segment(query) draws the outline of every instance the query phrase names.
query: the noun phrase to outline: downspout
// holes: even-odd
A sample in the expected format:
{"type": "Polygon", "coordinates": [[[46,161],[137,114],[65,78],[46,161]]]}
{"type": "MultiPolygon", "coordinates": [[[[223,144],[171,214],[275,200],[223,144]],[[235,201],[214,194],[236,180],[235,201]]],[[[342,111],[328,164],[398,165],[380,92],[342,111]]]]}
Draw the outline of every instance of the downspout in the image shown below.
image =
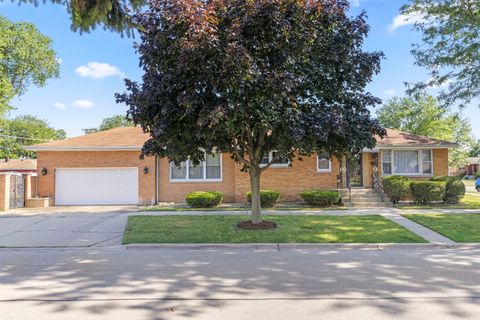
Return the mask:
{"type": "Polygon", "coordinates": [[[158,204],[159,196],[158,198],[159,186],[159,169],[158,156],[155,156],[155,205],[158,204]]]}

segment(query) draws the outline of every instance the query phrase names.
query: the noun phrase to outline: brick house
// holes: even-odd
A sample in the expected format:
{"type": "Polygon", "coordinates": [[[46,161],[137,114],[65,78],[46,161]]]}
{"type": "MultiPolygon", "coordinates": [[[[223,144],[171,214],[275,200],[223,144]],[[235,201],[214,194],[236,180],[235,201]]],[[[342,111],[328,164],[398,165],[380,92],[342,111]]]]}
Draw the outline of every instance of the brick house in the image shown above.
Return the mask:
{"type": "MultiPolygon", "coordinates": [[[[246,193],[249,189],[249,175],[240,171],[240,166],[233,161],[228,154],[208,155],[205,161],[197,167],[187,161],[177,168],[166,159],[151,157],[140,160],[139,154],[144,142],[149,137],[138,127],[114,129],[78,137],[31,146],[26,149],[37,152],[38,190],[37,196],[50,198],[57,205],[106,204],[151,204],[161,202],[183,202],[187,193],[194,191],[223,191],[226,202],[246,202],[246,193]]],[[[426,178],[436,175],[448,175],[448,149],[458,147],[454,143],[401,132],[389,129],[387,138],[378,139],[375,149],[367,149],[349,160],[336,158],[324,152],[289,163],[281,159],[262,174],[261,189],[273,189],[281,192],[281,201],[294,201],[299,199],[299,192],[310,189],[333,189],[345,187],[348,182],[352,187],[372,188],[372,178],[396,174],[401,174],[416,178],[426,178]]],[[[277,156],[273,151],[264,157],[265,163],[277,156]]]]}

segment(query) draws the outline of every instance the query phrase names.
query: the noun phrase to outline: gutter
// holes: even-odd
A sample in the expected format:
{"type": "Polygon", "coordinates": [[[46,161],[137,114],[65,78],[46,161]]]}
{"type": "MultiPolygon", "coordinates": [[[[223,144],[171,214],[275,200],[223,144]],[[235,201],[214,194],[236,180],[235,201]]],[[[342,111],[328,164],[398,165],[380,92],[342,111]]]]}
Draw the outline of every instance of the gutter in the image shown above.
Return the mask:
{"type": "Polygon", "coordinates": [[[94,146],[88,147],[90,146],[82,147],[60,147],[38,146],[28,146],[23,149],[30,151],[141,151],[142,147],[136,146],[112,146],[102,147],[94,146]]]}

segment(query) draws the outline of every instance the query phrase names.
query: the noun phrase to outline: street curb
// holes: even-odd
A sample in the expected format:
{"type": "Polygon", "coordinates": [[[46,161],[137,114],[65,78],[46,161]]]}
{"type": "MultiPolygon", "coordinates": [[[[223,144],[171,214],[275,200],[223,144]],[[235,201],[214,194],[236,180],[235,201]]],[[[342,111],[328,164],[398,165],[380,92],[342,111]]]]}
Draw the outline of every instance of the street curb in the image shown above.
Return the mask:
{"type": "Polygon", "coordinates": [[[288,250],[377,250],[400,249],[414,250],[433,249],[458,249],[462,250],[475,249],[480,249],[480,243],[465,243],[461,244],[445,243],[348,243],[344,244],[330,243],[316,244],[318,243],[268,243],[246,244],[208,244],[210,243],[194,244],[190,243],[188,244],[129,244],[125,245],[127,250],[273,250],[277,251],[288,250]]]}

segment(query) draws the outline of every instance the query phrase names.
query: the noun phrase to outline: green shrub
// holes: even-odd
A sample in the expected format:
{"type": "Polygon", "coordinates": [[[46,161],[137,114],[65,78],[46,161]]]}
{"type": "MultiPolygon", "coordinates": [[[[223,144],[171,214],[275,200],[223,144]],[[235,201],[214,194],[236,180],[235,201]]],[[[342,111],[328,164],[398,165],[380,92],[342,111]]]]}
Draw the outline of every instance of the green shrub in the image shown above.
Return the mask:
{"type": "Polygon", "coordinates": [[[474,176],[475,176],[476,179],[480,178],[480,171],[479,171],[477,172],[476,172],[474,176]]]}
{"type": "Polygon", "coordinates": [[[340,194],[338,191],[324,190],[309,190],[301,193],[300,196],[307,204],[314,206],[329,206],[334,204],[338,204],[340,200],[340,194]]]}
{"type": "Polygon", "coordinates": [[[186,199],[187,204],[191,207],[196,208],[206,208],[213,207],[217,206],[222,203],[223,199],[223,193],[215,191],[211,192],[201,191],[198,191],[187,194],[186,199]]]}
{"type": "Polygon", "coordinates": [[[446,181],[411,181],[411,187],[412,195],[415,202],[419,204],[423,204],[431,202],[439,202],[444,200],[446,187],[446,181]]]}
{"type": "Polygon", "coordinates": [[[459,200],[464,197],[466,189],[464,183],[460,179],[456,177],[446,176],[437,176],[430,179],[432,181],[446,181],[446,188],[445,193],[444,202],[448,204],[458,204],[459,200]]]}
{"type": "MultiPolygon", "coordinates": [[[[261,207],[265,208],[266,207],[273,207],[280,195],[280,193],[276,191],[272,190],[261,190],[260,193],[260,199],[261,207]]],[[[249,190],[249,192],[247,192],[247,199],[250,204],[251,202],[251,198],[252,194],[249,190]]]]}
{"type": "Polygon", "coordinates": [[[390,199],[393,203],[397,203],[403,198],[411,193],[411,186],[410,188],[411,180],[407,177],[398,175],[389,176],[384,178],[382,184],[385,192],[390,199]]]}

